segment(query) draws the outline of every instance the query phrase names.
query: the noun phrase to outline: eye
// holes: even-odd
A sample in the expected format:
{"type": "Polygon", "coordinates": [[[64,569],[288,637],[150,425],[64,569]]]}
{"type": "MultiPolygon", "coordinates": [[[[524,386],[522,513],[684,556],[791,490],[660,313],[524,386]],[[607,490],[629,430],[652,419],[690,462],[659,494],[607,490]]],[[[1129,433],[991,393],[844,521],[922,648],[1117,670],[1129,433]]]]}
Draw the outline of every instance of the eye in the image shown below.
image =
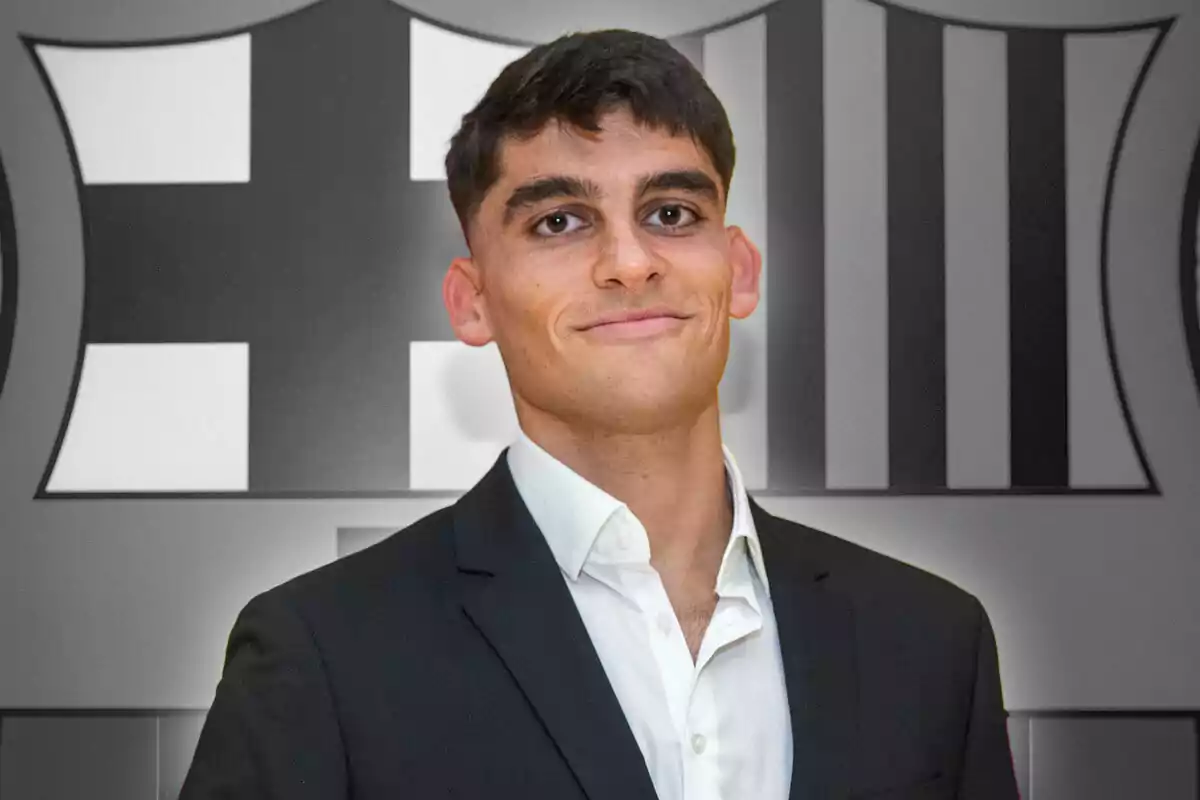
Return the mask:
{"type": "Polygon", "coordinates": [[[534,229],[536,235],[548,237],[559,236],[573,232],[581,227],[583,220],[577,215],[564,211],[555,211],[540,219],[534,229]]]}
{"type": "Polygon", "coordinates": [[[652,220],[657,216],[659,223],[651,222],[651,226],[666,228],[681,228],[689,226],[699,220],[699,215],[688,207],[678,204],[665,204],[655,209],[647,219],[652,220]]]}

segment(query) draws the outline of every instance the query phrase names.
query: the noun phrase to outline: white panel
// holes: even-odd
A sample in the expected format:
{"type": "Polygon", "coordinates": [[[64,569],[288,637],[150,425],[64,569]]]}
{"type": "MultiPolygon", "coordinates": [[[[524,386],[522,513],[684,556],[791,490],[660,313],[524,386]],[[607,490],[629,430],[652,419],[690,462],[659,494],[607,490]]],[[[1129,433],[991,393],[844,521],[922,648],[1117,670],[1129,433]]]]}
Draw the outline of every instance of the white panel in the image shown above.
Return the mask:
{"type": "Polygon", "coordinates": [[[244,343],[213,344],[88,344],[74,407],[60,454],[47,488],[51,491],[151,492],[156,491],[246,491],[248,483],[249,347],[244,343]]]}
{"type": "Polygon", "coordinates": [[[726,223],[740,226],[763,254],[763,270],[760,286],[761,298],[758,308],[745,320],[731,320],[731,353],[720,388],[722,438],[737,460],[747,490],[766,488],[768,463],[766,354],[767,340],[767,273],[766,146],[765,17],[760,16],[703,37],[705,78],[726,109],[737,148],[737,162],[726,209],[726,223]]]}
{"type": "Polygon", "coordinates": [[[832,488],[885,488],[889,485],[888,438],[888,272],[885,47],[885,10],[864,0],[825,0],[826,282],[826,329],[827,487],[832,488]]]}
{"type": "Polygon", "coordinates": [[[494,463],[502,449],[517,437],[519,429],[506,372],[498,349],[494,342],[478,348],[456,341],[410,342],[410,488],[417,490],[466,490],[475,484],[494,463]]]}
{"type": "Polygon", "coordinates": [[[157,47],[104,48],[70,48],[42,45],[37,48],[63,108],[79,158],[85,184],[141,183],[242,183],[250,179],[250,36],[245,34],[218,40],[157,47]]]}
{"type": "Polygon", "coordinates": [[[460,125],[461,119],[482,97],[490,84],[507,64],[527,52],[526,48],[485,41],[442,29],[414,18],[411,22],[411,56],[410,177],[414,180],[445,180],[444,160],[452,137],[460,125]]]}
{"type": "Polygon", "coordinates": [[[1105,183],[1123,110],[1153,38],[1152,32],[1132,33],[1067,37],[1065,56],[1067,164],[1068,258],[1068,345],[1070,445],[1070,482],[1073,487],[1144,487],[1146,483],[1119,404],[1114,375],[1108,356],[1102,311],[1100,250],[1105,183]]]}
{"type": "Polygon", "coordinates": [[[948,26],[945,30],[945,121],[947,482],[950,488],[1005,488],[1010,485],[1009,240],[1007,77],[1006,35],[1001,33],[948,26]]]}

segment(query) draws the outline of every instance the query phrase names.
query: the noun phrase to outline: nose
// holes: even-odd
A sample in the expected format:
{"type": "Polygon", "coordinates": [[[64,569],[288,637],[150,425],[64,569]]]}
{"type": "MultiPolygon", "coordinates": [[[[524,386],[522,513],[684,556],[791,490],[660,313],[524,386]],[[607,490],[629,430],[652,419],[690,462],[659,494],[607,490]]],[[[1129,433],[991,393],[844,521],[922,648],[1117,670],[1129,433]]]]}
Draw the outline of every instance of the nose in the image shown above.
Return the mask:
{"type": "Polygon", "coordinates": [[[622,223],[608,225],[603,251],[594,269],[595,283],[602,288],[615,280],[627,288],[635,288],[650,280],[664,270],[664,265],[646,239],[647,234],[635,224],[622,223]]]}

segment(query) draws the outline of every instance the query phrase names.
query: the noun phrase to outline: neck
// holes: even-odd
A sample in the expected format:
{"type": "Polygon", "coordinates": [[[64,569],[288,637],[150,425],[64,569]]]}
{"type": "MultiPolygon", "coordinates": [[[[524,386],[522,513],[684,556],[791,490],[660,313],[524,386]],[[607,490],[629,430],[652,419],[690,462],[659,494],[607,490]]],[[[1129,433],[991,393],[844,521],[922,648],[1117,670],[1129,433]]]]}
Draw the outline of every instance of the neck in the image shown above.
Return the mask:
{"type": "Polygon", "coordinates": [[[638,433],[581,431],[527,407],[519,415],[521,428],[530,439],[587,480],[626,504],[647,530],[652,562],[667,584],[712,586],[731,531],[733,512],[727,488],[717,403],[713,403],[697,416],[671,428],[647,434],[638,433]]]}

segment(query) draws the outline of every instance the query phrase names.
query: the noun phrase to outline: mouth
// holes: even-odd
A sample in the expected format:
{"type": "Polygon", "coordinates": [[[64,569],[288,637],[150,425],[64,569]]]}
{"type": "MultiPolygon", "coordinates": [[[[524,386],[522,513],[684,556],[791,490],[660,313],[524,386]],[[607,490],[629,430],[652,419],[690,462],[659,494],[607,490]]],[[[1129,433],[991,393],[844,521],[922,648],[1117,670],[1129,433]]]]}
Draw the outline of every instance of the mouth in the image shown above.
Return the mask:
{"type": "Polygon", "coordinates": [[[693,315],[680,313],[668,305],[656,305],[638,309],[631,309],[621,312],[606,314],[589,323],[577,327],[577,330],[587,330],[607,325],[623,324],[651,319],[666,318],[686,319],[693,315]]]}
{"type": "Polygon", "coordinates": [[[603,323],[583,329],[584,333],[603,340],[625,340],[650,338],[676,331],[682,327],[688,318],[674,316],[660,315],[630,320],[603,323]]]}

